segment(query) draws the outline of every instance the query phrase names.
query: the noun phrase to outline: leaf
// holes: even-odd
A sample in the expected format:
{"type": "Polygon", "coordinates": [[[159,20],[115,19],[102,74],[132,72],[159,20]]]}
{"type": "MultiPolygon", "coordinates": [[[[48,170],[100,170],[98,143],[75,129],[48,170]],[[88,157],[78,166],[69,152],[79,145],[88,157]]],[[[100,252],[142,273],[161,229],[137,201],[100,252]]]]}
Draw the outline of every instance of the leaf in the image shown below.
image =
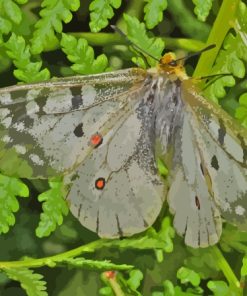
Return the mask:
{"type": "Polygon", "coordinates": [[[80,0],[59,0],[61,1],[53,0],[45,0],[41,3],[43,8],[40,12],[41,19],[36,23],[34,32],[32,40],[32,45],[31,49],[33,54],[40,54],[43,50],[47,50],[53,46],[57,44],[58,41],[56,35],[55,37],[55,32],[62,33],[62,22],[68,23],[72,20],[72,15],[71,11],[77,11],[80,5],[80,0]]]}
{"type": "Polygon", "coordinates": [[[49,236],[51,232],[52,232],[56,229],[57,225],[61,225],[63,221],[63,216],[68,214],[68,207],[66,202],[63,198],[65,194],[64,192],[63,183],[59,181],[50,181],[49,184],[51,189],[42,193],[38,196],[38,200],[43,203],[42,205],[43,213],[41,213],[39,225],[36,229],[36,236],[41,237],[49,236]]]}
{"type": "Polygon", "coordinates": [[[70,35],[66,34],[62,34],[62,38],[61,43],[62,50],[67,56],[68,60],[74,64],[70,67],[77,73],[82,74],[93,74],[102,72],[106,69],[108,62],[107,57],[103,54],[99,55],[95,60],[94,57],[94,51],[92,47],[88,45],[87,41],[82,38],[77,39],[70,35]]]}
{"type": "Polygon", "coordinates": [[[3,8],[6,14],[13,23],[18,24],[21,22],[22,18],[22,12],[17,4],[13,3],[15,2],[11,0],[3,0],[3,8]]]}
{"type": "MultiPolygon", "coordinates": [[[[146,31],[144,23],[140,23],[138,19],[134,17],[132,17],[126,14],[124,14],[124,19],[126,23],[127,27],[127,35],[129,39],[141,49],[146,52],[141,52],[143,53],[142,54],[148,53],[149,55],[153,56],[157,59],[160,59],[162,52],[164,48],[164,42],[161,38],[149,37],[146,31]]],[[[145,63],[141,57],[137,58],[135,57],[131,60],[138,65],[141,64],[142,67],[145,67],[145,63]]],[[[150,65],[154,65],[158,62],[149,56],[147,56],[147,59],[150,65]]]]}
{"type": "Polygon", "coordinates": [[[112,8],[112,7],[116,9],[120,7],[121,3],[121,0],[93,0],[90,5],[89,7],[90,13],[90,21],[89,25],[92,32],[97,32],[108,25],[108,20],[112,18],[114,16],[114,12],[112,8]]]}
{"type": "Polygon", "coordinates": [[[246,254],[243,258],[242,263],[242,265],[240,273],[242,277],[247,276],[247,258],[246,254]]]}
{"type": "Polygon", "coordinates": [[[132,291],[136,291],[137,289],[140,285],[143,278],[143,273],[139,270],[135,269],[135,270],[130,271],[129,276],[131,277],[127,280],[127,284],[131,289],[132,291]]]}
{"type": "Polygon", "coordinates": [[[212,7],[212,4],[213,0],[192,0],[195,5],[195,7],[194,11],[197,16],[199,20],[204,22],[209,14],[210,11],[212,7]]]}
{"type": "Polygon", "coordinates": [[[243,126],[247,128],[247,93],[245,93],[241,95],[239,99],[239,107],[236,109],[235,116],[241,122],[243,126]]]}
{"type": "Polygon", "coordinates": [[[182,284],[187,283],[191,283],[194,287],[199,286],[200,282],[200,278],[199,274],[194,271],[190,269],[185,267],[181,267],[177,272],[177,278],[180,279],[180,280],[182,284]]]}
{"type": "Polygon", "coordinates": [[[15,178],[8,177],[6,176],[0,175],[0,205],[1,203],[0,210],[0,233],[7,233],[9,230],[9,226],[13,226],[15,223],[15,218],[13,214],[13,213],[17,212],[19,208],[19,204],[17,199],[16,196],[24,197],[28,197],[29,193],[28,187],[21,181],[15,178]]]}
{"type": "Polygon", "coordinates": [[[236,295],[235,292],[232,292],[228,285],[223,281],[210,281],[207,283],[207,287],[215,294],[212,295],[217,296],[234,296],[236,295]]]}
{"type": "Polygon", "coordinates": [[[43,275],[36,273],[32,270],[25,268],[18,268],[14,269],[4,269],[4,271],[9,278],[16,281],[20,282],[21,287],[25,290],[28,296],[48,296],[47,292],[46,291],[46,283],[43,279],[43,275]]]}
{"type": "Polygon", "coordinates": [[[188,255],[184,262],[186,266],[188,268],[193,270],[199,274],[200,278],[205,279],[205,278],[217,276],[219,272],[219,268],[218,267],[215,263],[215,259],[211,253],[208,249],[198,249],[188,248],[188,250],[191,254],[192,256],[188,255]]]}
{"type": "Polygon", "coordinates": [[[147,3],[144,8],[144,12],[145,14],[144,19],[146,23],[147,28],[150,29],[154,28],[155,26],[163,20],[163,11],[166,9],[167,5],[167,0],[145,0],[147,3]]]}
{"type": "Polygon", "coordinates": [[[227,73],[233,74],[233,76],[226,76],[218,79],[208,87],[205,92],[205,96],[212,100],[217,102],[219,98],[223,98],[226,94],[225,87],[231,87],[235,85],[235,79],[232,77],[243,78],[245,75],[245,68],[244,61],[247,62],[247,56],[246,45],[245,40],[247,36],[247,28],[246,24],[247,16],[247,11],[246,6],[242,1],[239,6],[238,15],[236,20],[237,24],[235,28],[237,34],[233,35],[230,31],[226,37],[223,45],[223,49],[219,53],[217,58],[215,64],[212,69],[212,74],[227,73]]]}
{"type": "Polygon", "coordinates": [[[7,55],[12,59],[14,64],[18,68],[14,71],[14,75],[18,80],[26,82],[33,82],[42,81],[46,80],[50,78],[50,74],[47,68],[41,70],[42,62],[31,62],[30,47],[25,44],[25,39],[21,36],[16,36],[13,32],[7,43],[5,43],[5,47],[7,50],[7,55]]]}
{"type": "Polygon", "coordinates": [[[194,39],[200,40],[205,42],[207,39],[211,28],[209,24],[199,21],[191,11],[186,4],[187,4],[187,2],[183,0],[167,0],[168,2],[168,10],[172,17],[173,21],[183,34],[194,39]]]}

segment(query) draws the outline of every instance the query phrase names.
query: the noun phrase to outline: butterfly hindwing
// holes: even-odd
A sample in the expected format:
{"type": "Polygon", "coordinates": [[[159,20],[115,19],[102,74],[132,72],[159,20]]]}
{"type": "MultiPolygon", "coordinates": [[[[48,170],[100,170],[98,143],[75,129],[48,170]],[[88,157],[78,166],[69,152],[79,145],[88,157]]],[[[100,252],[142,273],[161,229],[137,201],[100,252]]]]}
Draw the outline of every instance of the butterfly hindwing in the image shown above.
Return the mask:
{"type": "Polygon", "coordinates": [[[133,109],[129,111],[103,139],[102,144],[94,150],[92,154],[86,159],[81,164],[72,176],[72,183],[68,198],[72,212],[84,226],[96,232],[102,237],[111,237],[128,236],[142,231],[153,224],[159,213],[165,198],[165,186],[159,175],[155,164],[154,153],[154,117],[152,111],[144,102],[145,92],[140,94],[141,99],[133,109]],[[97,182],[103,186],[103,188],[99,188],[97,182]]]}
{"type": "Polygon", "coordinates": [[[185,235],[185,243],[194,247],[211,245],[216,243],[219,239],[221,231],[221,219],[220,215],[230,222],[241,226],[243,230],[247,230],[247,212],[246,214],[247,184],[246,160],[244,157],[245,142],[246,138],[244,129],[234,124],[232,119],[216,105],[207,101],[197,93],[191,89],[186,95],[186,89],[183,93],[183,100],[184,104],[183,117],[180,132],[175,135],[175,160],[171,178],[171,187],[168,197],[169,204],[171,209],[175,214],[174,225],[179,233],[185,235]],[[180,207],[183,201],[184,207],[180,207]]]}
{"type": "Polygon", "coordinates": [[[190,246],[195,247],[205,247],[216,243],[220,237],[221,231],[221,219],[219,210],[215,202],[208,189],[207,182],[201,171],[200,166],[201,162],[200,155],[191,123],[193,119],[188,111],[183,110],[183,117],[181,129],[175,136],[175,156],[176,162],[171,172],[171,186],[168,195],[168,201],[171,212],[175,214],[174,221],[174,226],[179,234],[185,237],[185,243],[190,246]]]}

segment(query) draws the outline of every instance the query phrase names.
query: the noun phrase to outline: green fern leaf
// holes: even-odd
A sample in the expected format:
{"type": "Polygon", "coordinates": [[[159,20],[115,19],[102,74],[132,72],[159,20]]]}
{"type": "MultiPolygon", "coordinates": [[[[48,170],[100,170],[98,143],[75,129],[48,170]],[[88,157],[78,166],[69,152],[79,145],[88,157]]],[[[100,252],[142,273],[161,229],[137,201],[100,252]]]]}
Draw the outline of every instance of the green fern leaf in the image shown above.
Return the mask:
{"type": "Polygon", "coordinates": [[[236,109],[235,116],[242,124],[244,126],[247,128],[247,93],[243,94],[242,94],[239,99],[239,107],[236,109]]]}
{"type": "Polygon", "coordinates": [[[108,25],[108,20],[112,18],[114,16],[114,12],[112,8],[112,7],[116,9],[120,7],[121,3],[121,0],[93,0],[89,7],[90,12],[91,10],[90,17],[91,21],[90,21],[89,25],[92,32],[97,32],[108,25]]]}
{"type": "Polygon", "coordinates": [[[11,31],[12,27],[12,26],[11,22],[4,18],[0,16],[0,45],[3,41],[2,36],[3,34],[7,34],[11,31]]]}
{"type": "Polygon", "coordinates": [[[194,11],[200,21],[205,21],[212,7],[212,4],[213,0],[193,0],[194,5],[195,3],[195,7],[194,11]]]}
{"type": "Polygon", "coordinates": [[[50,78],[50,74],[48,69],[41,70],[42,65],[42,61],[36,62],[31,62],[30,47],[25,44],[25,39],[21,36],[17,36],[13,33],[9,39],[7,43],[5,43],[5,47],[7,50],[7,54],[13,61],[13,62],[18,69],[14,70],[14,75],[18,80],[26,82],[34,82],[46,80],[50,78]]]}
{"type": "Polygon", "coordinates": [[[145,5],[144,10],[145,15],[144,19],[146,23],[147,28],[150,29],[154,28],[155,26],[163,20],[163,11],[166,9],[167,5],[167,0],[146,0],[144,1],[149,2],[145,5]]]}
{"type": "Polygon", "coordinates": [[[4,271],[9,278],[16,281],[20,282],[21,287],[25,290],[28,296],[47,296],[48,294],[46,291],[46,283],[43,279],[43,275],[36,273],[32,270],[25,268],[18,268],[14,269],[5,269],[4,271]]]}
{"type": "Polygon", "coordinates": [[[80,0],[70,0],[72,1],[64,0],[59,1],[55,0],[45,0],[41,3],[43,8],[40,13],[41,19],[37,22],[35,26],[36,30],[34,32],[32,40],[32,48],[31,46],[32,53],[37,54],[41,53],[43,50],[47,50],[52,47],[58,43],[57,37],[55,36],[55,32],[62,33],[62,22],[68,23],[72,20],[72,15],[71,11],[77,11],[80,5],[80,0]]]}
{"type": "Polygon", "coordinates": [[[190,269],[185,267],[181,267],[177,272],[177,278],[180,279],[180,280],[182,284],[187,283],[191,283],[194,287],[199,286],[200,282],[200,277],[198,273],[190,269]]]}
{"type": "Polygon", "coordinates": [[[219,98],[223,98],[226,94],[225,87],[231,87],[235,85],[235,80],[233,77],[243,78],[245,75],[245,68],[244,61],[247,62],[247,54],[245,40],[247,32],[247,11],[246,6],[243,2],[239,7],[238,14],[236,21],[237,25],[235,27],[237,35],[230,33],[226,36],[223,46],[223,49],[219,53],[217,58],[215,64],[212,69],[212,73],[232,73],[233,76],[226,76],[218,79],[213,83],[206,89],[205,94],[208,98],[217,102],[219,98]]]}
{"type": "MultiPolygon", "coordinates": [[[[140,23],[138,19],[134,17],[132,17],[126,14],[124,14],[124,19],[127,25],[127,33],[128,37],[131,41],[142,49],[149,54],[157,59],[159,59],[164,48],[164,42],[161,38],[149,37],[146,31],[144,23],[140,23]]],[[[141,66],[145,68],[145,63],[142,58],[138,57],[138,58],[135,57],[131,60],[139,66],[141,66]]],[[[154,59],[147,56],[148,63],[153,66],[158,62],[154,60],[154,59]]]]}
{"type": "Polygon", "coordinates": [[[223,281],[209,281],[207,284],[208,288],[215,294],[212,295],[219,296],[231,296],[238,295],[236,294],[232,291],[231,290],[227,284],[223,281]]]}
{"type": "Polygon", "coordinates": [[[52,232],[56,229],[57,225],[61,225],[63,221],[63,216],[68,214],[68,207],[66,202],[63,197],[65,195],[63,183],[59,181],[51,181],[49,182],[51,189],[42,193],[38,196],[38,200],[43,203],[42,205],[43,213],[41,213],[39,225],[36,229],[36,236],[41,237],[49,236],[51,232],[52,232]]]}
{"type": "Polygon", "coordinates": [[[13,214],[13,213],[18,211],[19,207],[19,204],[17,199],[16,196],[24,197],[28,197],[29,193],[28,187],[21,181],[15,178],[11,178],[6,176],[0,175],[0,205],[1,203],[0,210],[0,233],[7,233],[9,230],[9,226],[11,226],[15,224],[15,218],[13,214]]]}
{"type": "Polygon", "coordinates": [[[67,56],[68,60],[74,64],[70,67],[77,73],[82,74],[93,74],[102,72],[106,69],[108,62],[107,57],[103,54],[99,55],[95,60],[94,57],[94,52],[93,48],[89,46],[86,40],[82,38],[77,39],[70,35],[64,34],[62,35],[61,46],[63,51],[67,56]]]}
{"type": "Polygon", "coordinates": [[[21,22],[22,18],[22,12],[18,5],[11,0],[4,0],[3,3],[3,7],[5,11],[6,14],[13,23],[18,24],[21,22]]]}

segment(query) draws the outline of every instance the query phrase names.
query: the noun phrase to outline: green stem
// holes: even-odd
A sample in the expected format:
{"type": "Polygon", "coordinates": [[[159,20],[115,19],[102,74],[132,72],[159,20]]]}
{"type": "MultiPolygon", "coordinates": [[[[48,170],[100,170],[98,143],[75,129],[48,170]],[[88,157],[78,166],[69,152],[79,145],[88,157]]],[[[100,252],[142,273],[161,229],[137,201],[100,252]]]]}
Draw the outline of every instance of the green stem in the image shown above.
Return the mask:
{"type": "MultiPolygon", "coordinates": [[[[61,253],[57,255],[36,259],[29,259],[17,261],[4,261],[0,262],[0,269],[17,268],[31,268],[46,266],[53,266],[57,263],[59,263],[69,258],[73,258],[83,253],[91,253],[95,251],[97,249],[110,245],[113,241],[103,240],[98,240],[93,242],[68,251],[66,252],[61,253]]],[[[123,266],[119,265],[120,266],[115,268],[119,270],[124,270],[132,268],[132,266],[126,266],[128,265],[123,266]]]]}
{"type": "MultiPolygon", "coordinates": [[[[126,40],[118,34],[114,33],[92,33],[88,32],[82,33],[75,33],[71,32],[73,33],[68,33],[78,38],[83,38],[87,40],[90,45],[95,46],[117,45],[122,45],[126,44],[126,40]]],[[[205,47],[205,43],[202,42],[194,39],[164,37],[160,39],[163,39],[166,45],[169,49],[177,49],[175,48],[183,49],[187,51],[190,51],[195,52],[205,47]]],[[[57,43],[56,48],[59,47],[57,43]]]]}
{"type": "Polygon", "coordinates": [[[232,270],[230,266],[217,246],[213,246],[210,250],[215,259],[216,263],[220,269],[223,273],[229,284],[232,288],[238,292],[237,296],[238,295],[239,295],[241,291],[240,287],[240,283],[239,281],[232,270]]]}
{"type": "Polygon", "coordinates": [[[201,55],[198,63],[193,75],[194,77],[198,77],[205,76],[209,75],[218,53],[227,34],[229,30],[233,27],[235,22],[236,13],[240,0],[223,0],[223,2],[220,9],[216,19],[211,30],[207,41],[207,45],[214,44],[216,45],[216,48],[206,52],[201,55]]]}

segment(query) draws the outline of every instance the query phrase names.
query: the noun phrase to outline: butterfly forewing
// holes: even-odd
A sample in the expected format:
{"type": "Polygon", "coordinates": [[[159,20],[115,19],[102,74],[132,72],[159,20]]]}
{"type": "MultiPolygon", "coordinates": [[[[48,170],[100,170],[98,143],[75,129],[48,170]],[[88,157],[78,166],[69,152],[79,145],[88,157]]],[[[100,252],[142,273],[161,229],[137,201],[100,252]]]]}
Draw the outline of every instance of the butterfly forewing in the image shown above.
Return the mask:
{"type": "Polygon", "coordinates": [[[14,86],[0,90],[0,100],[1,104],[0,113],[1,134],[0,143],[1,148],[0,159],[1,170],[4,174],[32,178],[45,178],[52,176],[64,174],[73,170],[91,150],[90,141],[91,136],[97,133],[106,134],[116,123],[128,104],[132,104],[139,90],[144,88],[145,71],[137,69],[130,69],[117,72],[98,75],[78,77],[58,80],[54,82],[48,82],[22,86],[14,86]]]}

